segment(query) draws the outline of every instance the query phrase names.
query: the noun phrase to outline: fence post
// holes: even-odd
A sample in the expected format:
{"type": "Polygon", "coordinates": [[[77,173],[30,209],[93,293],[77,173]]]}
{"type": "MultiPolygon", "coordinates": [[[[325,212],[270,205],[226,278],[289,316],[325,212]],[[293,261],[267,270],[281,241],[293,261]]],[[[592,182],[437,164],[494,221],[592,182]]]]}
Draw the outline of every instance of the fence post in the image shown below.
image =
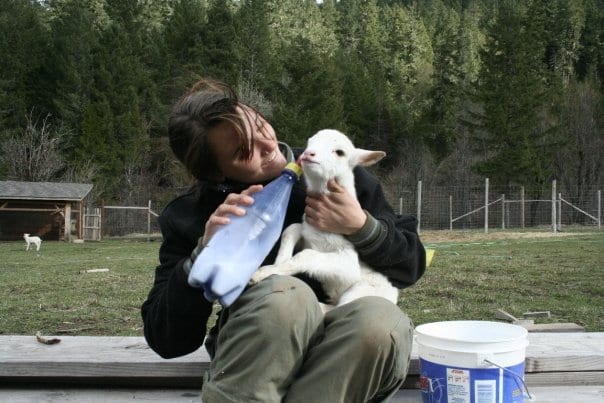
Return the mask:
{"type": "Polygon", "coordinates": [[[601,229],[601,190],[598,190],[597,193],[598,211],[598,229],[601,229]]]}
{"type": "Polygon", "coordinates": [[[101,209],[99,221],[99,242],[101,239],[102,241],[104,228],[103,223],[103,218],[105,214],[104,212],[105,210],[105,204],[103,199],[101,202],[101,209]]]}
{"type": "Polygon", "coordinates": [[[557,225],[556,220],[557,222],[556,201],[556,181],[555,178],[552,182],[552,186],[551,207],[551,218],[552,228],[554,233],[557,233],[557,225]]]}
{"type": "Polygon", "coordinates": [[[484,226],[484,234],[488,233],[488,215],[489,195],[489,178],[485,178],[485,205],[484,226]]]}
{"type": "Polygon", "coordinates": [[[68,242],[72,242],[71,235],[71,205],[70,201],[65,203],[64,218],[64,241],[68,242]]]}
{"type": "Polygon", "coordinates": [[[420,234],[421,219],[421,215],[422,189],[422,181],[420,180],[418,181],[417,198],[417,218],[418,222],[417,229],[417,233],[420,234]]]}
{"type": "Polygon", "coordinates": [[[83,230],[84,232],[84,226],[83,219],[84,215],[85,203],[84,202],[80,202],[78,226],[78,239],[84,239],[83,230]]]}
{"type": "Polygon", "coordinates": [[[520,188],[521,194],[521,228],[524,229],[525,227],[525,191],[524,186],[521,186],[521,190],[520,188]]]}
{"type": "Polygon", "coordinates": [[[151,236],[151,200],[148,201],[147,218],[147,234],[148,234],[147,238],[147,242],[150,242],[151,236]]]}
{"type": "Polygon", "coordinates": [[[557,229],[560,230],[561,230],[562,226],[561,222],[562,212],[562,198],[561,193],[558,193],[557,206],[557,229]]]}
{"type": "Polygon", "coordinates": [[[453,205],[452,196],[451,194],[449,197],[449,212],[450,226],[450,231],[453,231],[453,212],[452,210],[453,208],[452,203],[453,205]]]}
{"type": "Polygon", "coordinates": [[[403,208],[403,201],[401,196],[399,199],[399,214],[402,215],[403,213],[402,214],[403,208]]]}
{"type": "Polygon", "coordinates": [[[502,197],[502,210],[501,219],[502,217],[501,226],[502,230],[506,229],[505,228],[505,194],[502,194],[501,199],[502,197]]]}

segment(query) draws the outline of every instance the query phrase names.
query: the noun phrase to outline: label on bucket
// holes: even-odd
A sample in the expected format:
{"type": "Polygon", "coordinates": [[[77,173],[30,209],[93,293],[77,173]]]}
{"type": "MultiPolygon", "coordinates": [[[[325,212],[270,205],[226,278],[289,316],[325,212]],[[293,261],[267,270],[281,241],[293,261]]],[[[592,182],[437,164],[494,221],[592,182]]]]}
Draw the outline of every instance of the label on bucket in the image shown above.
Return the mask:
{"type": "Polygon", "coordinates": [[[499,368],[458,368],[434,363],[420,358],[420,385],[423,403],[524,403],[523,385],[518,377],[511,375],[510,371],[522,378],[524,372],[524,362],[513,366],[506,367],[505,371],[499,368]]]}

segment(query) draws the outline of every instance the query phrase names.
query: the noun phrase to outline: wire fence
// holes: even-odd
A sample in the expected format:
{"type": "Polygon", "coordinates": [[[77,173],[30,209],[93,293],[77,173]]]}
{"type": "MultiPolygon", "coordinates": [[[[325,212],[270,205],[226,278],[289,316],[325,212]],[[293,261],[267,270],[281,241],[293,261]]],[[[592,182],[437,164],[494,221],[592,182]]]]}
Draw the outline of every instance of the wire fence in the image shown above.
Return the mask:
{"type": "Polygon", "coordinates": [[[556,180],[544,188],[528,189],[522,186],[508,187],[490,187],[488,178],[483,185],[472,187],[439,186],[425,187],[419,181],[415,190],[402,193],[398,200],[391,200],[392,204],[398,212],[417,215],[421,229],[440,230],[460,230],[484,228],[486,233],[490,228],[509,229],[517,229],[545,227],[553,231],[558,231],[567,226],[578,226],[600,229],[602,222],[602,198],[600,189],[587,189],[578,194],[573,194],[557,188],[556,180]]]}
{"type": "MultiPolygon", "coordinates": [[[[423,186],[420,180],[416,188],[408,190],[390,202],[397,212],[418,216],[420,230],[459,230],[484,229],[486,233],[490,229],[517,230],[529,228],[548,231],[562,231],[566,227],[593,229],[600,229],[602,222],[602,197],[600,189],[589,189],[573,194],[557,187],[556,181],[538,189],[520,186],[508,187],[491,187],[487,178],[482,185],[470,187],[442,186],[423,186]]],[[[160,232],[157,216],[153,209],[156,204],[151,201],[145,206],[102,206],[95,209],[88,207],[85,214],[85,223],[85,238],[98,240],[107,237],[138,237],[147,239],[158,237],[160,232]]],[[[159,204],[155,209],[160,210],[159,204]]]]}
{"type": "Polygon", "coordinates": [[[84,218],[84,237],[88,240],[100,240],[104,238],[120,237],[139,238],[147,238],[148,240],[157,236],[160,232],[159,224],[157,220],[158,214],[152,210],[152,203],[150,200],[147,206],[124,206],[108,205],[100,207],[86,207],[84,218]]]}
{"type": "Polygon", "coordinates": [[[147,206],[103,206],[103,222],[104,228],[102,232],[103,236],[110,237],[137,236],[145,236],[149,237],[160,231],[157,219],[158,215],[152,209],[152,203],[150,200],[147,206]]]}

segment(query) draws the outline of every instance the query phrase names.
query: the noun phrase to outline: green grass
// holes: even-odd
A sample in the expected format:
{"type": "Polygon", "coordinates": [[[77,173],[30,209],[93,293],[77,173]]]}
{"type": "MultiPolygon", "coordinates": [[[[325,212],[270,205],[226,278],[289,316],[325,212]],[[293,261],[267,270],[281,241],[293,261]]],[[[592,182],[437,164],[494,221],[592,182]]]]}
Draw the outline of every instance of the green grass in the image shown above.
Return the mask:
{"type": "MultiPolygon", "coordinates": [[[[551,311],[552,318],[538,322],[574,322],[585,326],[588,331],[604,331],[604,232],[544,237],[527,234],[521,239],[488,237],[459,233],[451,235],[441,232],[422,235],[426,244],[437,250],[433,262],[422,279],[414,286],[401,292],[400,307],[410,315],[416,325],[432,321],[469,319],[494,320],[495,309],[500,308],[518,317],[527,311],[551,311]]],[[[48,334],[89,335],[143,335],[139,309],[152,284],[160,242],[114,240],[96,243],[74,244],[44,241],[40,254],[24,251],[24,242],[0,243],[0,334],[34,334],[38,331],[48,334]],[[91,269],[110,269],[106,272],[83,273],[91,269]]]]}
{"type": "Polygon", "coordinates": [[[140,306],[153,282],[154,269],[158,261],[158,242],[105,241],[97,243],[74,244],[48,241],[43,243],[39,256],[33,251],[25,252],[25,242],[0,243],[0,285],[0,334],[33,334],[40,330],[43,334],[96,335],[142,335],[140,306]],[[81,273],[91,269],[109,269],[109,272],[81,273]]]}
{"type": "Polygon", "coordinates": [[[521,239],[491,237],[483,240],[476,235],[467,240],[432,243],[425,243],[436,250],[434,259],[423,278],[414,286],[403,291],[399,305],[408,312],[416,324],[444,320],[493,320],[496,309],[500,308],[519,318],[527,311],[551,311],[552,317],[548,319],[540,319],[535,323],[572,322],[585,326],[587,331],[604,331],[604,232],[568,236],[562,235],[543,237],[543,234],[523,234],[521,239]]]}

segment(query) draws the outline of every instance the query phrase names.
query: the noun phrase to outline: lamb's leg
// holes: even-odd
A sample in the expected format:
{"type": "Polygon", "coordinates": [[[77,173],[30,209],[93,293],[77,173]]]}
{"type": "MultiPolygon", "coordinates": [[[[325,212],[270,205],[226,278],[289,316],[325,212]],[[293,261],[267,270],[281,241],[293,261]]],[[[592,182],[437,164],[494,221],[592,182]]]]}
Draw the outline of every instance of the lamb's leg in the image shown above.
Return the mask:
{"type": "Polygon", "coordinates": [[[295,255],[290,259],[275,265],[265,266],[255,272],[252,278],[252,282],[258,282],[267,277],[273,274],[288,275],[293,275],[299,273],[305,273],[321,282],[330,282],[337,278],[338,288],[344,290],[360,279],[360,269],[358,257],[354,250],[350,250],[346,249],[335,252],[321,252],[311,249],[305,249],[295,255]]]}
{"type": "Polygon", "coordinates": [[[284,230],[281,236],[281,242],[278,254],[275,260],[275,264],[260,267],[252,276],[250,280],[250,284],[254,284],[273,274],[291,275],[296,272],[284,272],[278,268],[281,264],[292,258],[296,244],[300,241],[302,228],[301,224],[292,224],[284,230]]]}
{"type": "Polygon", "coordinates": [[[297,273],[294,267],[288,265],[289,260],[279,264],[268,265],[260,267],[252,276],[250,280],[250,284],[255,284],[268,277],[274,274],[283,275],[293,275],[297,273]]]}
{"type": "Polygon", "coordinates": [[[358,256],[354,250],[350,249],[344,249],[334,252],[322,252],[311,249],[304,249],[284,264],[291,266],[291,270],[295,272],[303,272],[318,280],[336,278],[344,282],[356,282],[360,277],[360,268],[358,256]]]}
{"type": "Polygon", "coordinates": [[[296,244],[301,240],[302,236],[302,224],[292,224],[285,229],[282,234],[280,248],[277,256],[275,262],[276,265],[280,264],[289,259],[292,258],[296,244]]]}
{"type": "Polygon", "coordinates": [[[28,241],[26,244],[26,251],[28,251],[30,246],[30,244],[28,241]]]}
{"type": "Polygon", "coordinates": [[[39,243],[36,243],[36,251],[39,252],[41,244],[41,242],[37,242],[39,243]]]}

